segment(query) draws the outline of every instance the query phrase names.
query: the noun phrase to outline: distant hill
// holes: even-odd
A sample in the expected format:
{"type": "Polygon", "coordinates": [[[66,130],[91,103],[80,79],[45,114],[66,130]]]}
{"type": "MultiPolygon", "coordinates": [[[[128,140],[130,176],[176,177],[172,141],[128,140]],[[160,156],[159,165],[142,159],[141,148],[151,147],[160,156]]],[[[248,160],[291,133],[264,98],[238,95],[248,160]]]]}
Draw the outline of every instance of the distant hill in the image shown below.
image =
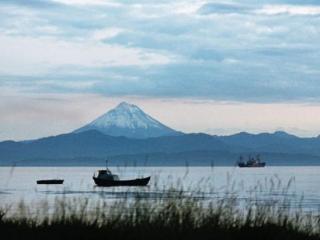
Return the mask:
{"type": "Polygon", "coordinates": [[[227,147],[215,137],[203,134],[192,134],[177,136],[170,136],[154,138],[140,139],[135,139],[124,137],[115,137],[107,135],[95,130],[84,131],[86,132],[64,134],[53,137],[44,138],[29,142],[20,142],[6,141],[0,143],[0,162],[5,162],[20,161],[36,159],[50,159],[87,158],[106,158],[114,155],[147,153],[156,152],[161,152],[168,153],[207,149],[211,149],[216,151],[227,150],[227,147]]]}
{"type": "Polygon", "coordinates": [[[268,133],[250,134],[244,132],[229,136],[221,137],[219,139],[230,146],[242,148],[246,148],[248,151],[261,152],[284,153],[297,154],[301,153],[311,155],[320,155],[320,138],[300,138],[282,131],[278,131],[274,133],[268,133]]]}
{"type": "Polygon", "coordinates": [[[213,136],[205,134],[186,134],[175,136],[167,136],[148,138],[131,138],[110,136],[96,130],[89,130],[80,132],[66,134],[29,141],[17,142],[9,141],[0,142],[0,165],[7,165],[103,165],[105,159],[109,159],[111,164],[142,165],[234,165],[240,154],[245,156],[248,155],[261,154],[262,158],[267,161],[267,165],[320,165],[320,138],[301,138],[282,132],[254,134],[245,133],[241,133],[229,136],[213,136]]]}
{"type": "Polygon", "coordinates": [[[144,138],[164,136],[172,136],[181,135],[182,133],[172,129],[166,126],[153,118],[141,110],[138,106],[124,102],[122,102],[115,108],[109,111],[96,119],[90,123],[74,131],[76,133],[82,132],[90,130],[96,130],[105,134],[112,136],[125,136],[131,138],[144,138]]]}

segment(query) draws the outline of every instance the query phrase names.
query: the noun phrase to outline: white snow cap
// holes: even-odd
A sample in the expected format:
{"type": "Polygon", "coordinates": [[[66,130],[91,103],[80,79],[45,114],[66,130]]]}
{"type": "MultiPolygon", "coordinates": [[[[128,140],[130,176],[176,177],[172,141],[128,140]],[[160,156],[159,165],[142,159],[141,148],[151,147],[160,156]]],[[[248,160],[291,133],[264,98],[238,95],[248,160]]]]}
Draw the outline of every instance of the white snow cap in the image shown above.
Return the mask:
{"type": "Polygon", "coordinates": [[[154,119],[150,116],[146,114],[137,106],[133,104],[130,104],[126,102],[121,102],[117,107],[109,111],[92,122],[88,125],[105,128],[106,127],[115,126],[123,128],[159,128],[163,126],[161,123],[154,119]]]}
{"type": "Polygon", "coordinates": [[[138,106],[126,102],[122,102],[114,108],[99,117],[90,123],[74,131],[77,133],[90,130],[96,130],[102,133],[113,136],[124,136],[132,138],[143,138],[163,136],[176,135],[182,134],[164,125],[147,114],[142,111],[138,106]]]}

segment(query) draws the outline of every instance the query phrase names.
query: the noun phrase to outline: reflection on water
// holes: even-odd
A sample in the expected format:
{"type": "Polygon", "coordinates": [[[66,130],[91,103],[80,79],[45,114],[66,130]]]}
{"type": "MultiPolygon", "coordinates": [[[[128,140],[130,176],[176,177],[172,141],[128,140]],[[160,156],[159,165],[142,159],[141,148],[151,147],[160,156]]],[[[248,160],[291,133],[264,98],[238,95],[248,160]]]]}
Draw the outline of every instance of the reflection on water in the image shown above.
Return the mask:
{"type": "Polygon", "coordinates": [[[18,167],[14,168],[6,167],[0,167],[0,204],[8,204],[17,203],[22,199],[26,202],[36,203],[45,200],[53,200],[57,197],[72,198],[76,197],[94,199],[114,200],[124,198],[147,198],[151,199],[175,197],[174,189],[182,196],[190,196],[207,201],[214,199],[237,196],[240,201],[264,201],[272,204],[279,201],[289,201],[292,207],[299,206],[306,210],[318,210],[320,203],[320,190],[318,186],[320,182],[320,167],[271,167],[250,169],[231,167],[123,167],[110,168],[113,172],[119,174],[121,179],[127,179],[151,175],[151,180],[148,187],[95,187],[92,178],[92,173],[99,168],[93,167],[18,167]],[[37,185],[36,180],[45,178],[61,178],[65,180],[63,185],[37,185]]]}

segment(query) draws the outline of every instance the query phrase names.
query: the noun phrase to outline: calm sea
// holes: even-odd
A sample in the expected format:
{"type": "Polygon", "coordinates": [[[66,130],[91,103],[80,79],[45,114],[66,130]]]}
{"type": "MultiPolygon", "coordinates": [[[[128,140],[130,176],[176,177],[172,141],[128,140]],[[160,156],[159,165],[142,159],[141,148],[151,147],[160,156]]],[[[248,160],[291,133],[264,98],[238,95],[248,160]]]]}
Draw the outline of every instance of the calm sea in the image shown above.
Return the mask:
{"type": "Polygon", "coordinates": [[[240,199],[251,199],[279,201],[285,198],[291,201],[293,207],[301,206],[305,210],[318,211],[320,206],[320,167],[276,167],[254,168],[220,167],[109,167],[114,173],[119,174],[121,179],[127,179],[146,176],[151,176],[151,180],[148,187],[125,187],[107,188],[95,187],[92,177],[95,170],[99,169],[99,167],[0,167],[0,205],[15,204],[22,200],[27,203],[31,203],[35,205],[44,200],[52,200],[58,197],[73,198],[105,199],[110,201],[124,197],[133,197],[138,193],[142,193],[147,197],[154,197],[156,194],[161,195],[163,191],[172,187],[183,189],[184,194],[197,194],[206,200],[215,199],[223,197],[228,193],[236,194],[240,199]],[[63,185],[36,185],[36,179],[63,178],[65,181],[63,185]]]}

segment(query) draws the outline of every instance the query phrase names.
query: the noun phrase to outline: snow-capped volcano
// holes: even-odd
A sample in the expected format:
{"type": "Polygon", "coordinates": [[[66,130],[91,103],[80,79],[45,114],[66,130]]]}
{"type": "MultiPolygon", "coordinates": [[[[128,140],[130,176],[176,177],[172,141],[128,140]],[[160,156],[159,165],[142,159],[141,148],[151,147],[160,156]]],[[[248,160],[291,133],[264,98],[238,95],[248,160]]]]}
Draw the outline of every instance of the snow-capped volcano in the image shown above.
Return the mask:
{"type": "Polygon", "coordinates": [[[147,114],[143,112],[140,108],[135,105],[124,102],[122,102],[115,108],[109,111],[96,119],[90,123],[81,128],[76,130],[75,132],[81,132],[89,130],[97,130],[108,135],[115,136],[124,136],[132,138],[143,138],[163,136],[176,135],[182,134],[164,125],[147,114]]]}

